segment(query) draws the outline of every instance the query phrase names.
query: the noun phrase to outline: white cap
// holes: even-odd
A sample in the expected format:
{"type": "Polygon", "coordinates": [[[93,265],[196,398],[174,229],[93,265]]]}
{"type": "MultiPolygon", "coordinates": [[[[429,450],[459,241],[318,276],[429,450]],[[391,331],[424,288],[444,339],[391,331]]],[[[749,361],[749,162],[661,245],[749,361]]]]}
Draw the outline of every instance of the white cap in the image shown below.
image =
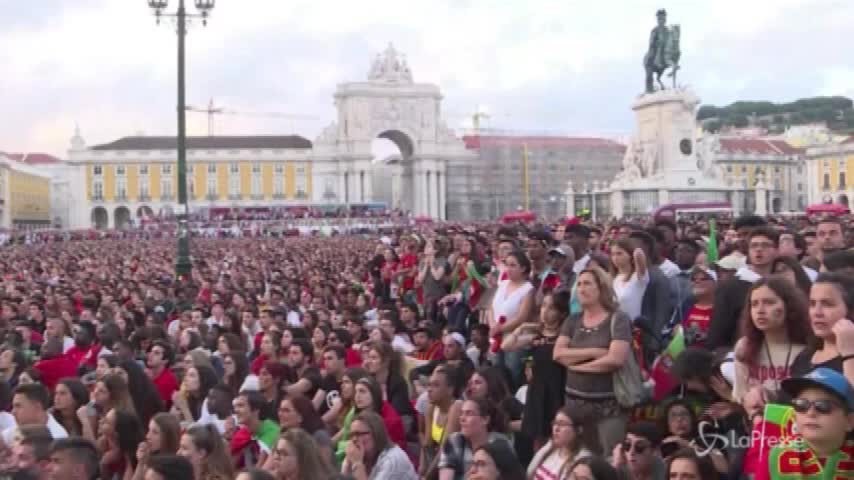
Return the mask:
{"type": "Polygon", "coordinates": [[[738,270],[746,265],[746,260],[745,256],[739,253],[733,253],[717,261],[716,264],[720,268],[728,270],[738,270]]]}
{"type": "Polygon", "coordinates": [[[718,279],[717,273],[713,270],[703,265],[697,265],[692,269],[692,273],[698,271],[702,272],[709,277],[716,283],[718,279]]]}

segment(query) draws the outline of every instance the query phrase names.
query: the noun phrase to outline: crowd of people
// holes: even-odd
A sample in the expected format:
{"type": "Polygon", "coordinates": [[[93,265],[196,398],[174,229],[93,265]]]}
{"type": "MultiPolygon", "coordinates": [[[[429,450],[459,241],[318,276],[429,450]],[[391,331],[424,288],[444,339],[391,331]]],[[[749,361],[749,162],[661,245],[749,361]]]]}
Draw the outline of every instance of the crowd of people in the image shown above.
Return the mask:
{"type": "Polygon", "coordinates": [[[196,237],[192,239],[193,270],[186,278],[174,274],[174,240],[159,238],[96,238],[8,245],[0,251],[0,478],[60,480],[120,479],[267,480],[329,479],[382,480],[537,480],[854,478],[854,255],[851,224],[839,217],[793,223],[746,215],[727,222],[624,221],[601,224],[577,218],[546,225],[434,224],[396,228],[394,232],[316,236],[196,237]]]}

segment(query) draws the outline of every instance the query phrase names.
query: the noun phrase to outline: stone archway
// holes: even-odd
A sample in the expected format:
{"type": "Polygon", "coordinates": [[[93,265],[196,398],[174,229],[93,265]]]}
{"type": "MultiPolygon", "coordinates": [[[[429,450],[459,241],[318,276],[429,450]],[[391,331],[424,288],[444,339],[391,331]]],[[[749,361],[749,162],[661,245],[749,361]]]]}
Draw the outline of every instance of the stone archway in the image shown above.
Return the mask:
{"type": "Polygon", "coordinates": [[[336,122],[328,126],[314,142],[313,163],[313,184],[325,186],[314,190],[315,202],[346,204],[375,201],[380,194],[374,195],[374,168],[371,144],[375,138],[385,138],[396,144],[402,153],[398,167],[400,204],[415,215],[444,219],[446,199],[446,167],[449,162],[471,160],[475,157],[447,126],[442,117],[442,95],[439,86],[415,82],[405,58],[390,46],[373,61],[366,81],[340,84],[334,96],[338,114],[336,122]]]}
{"type": "Polygon", "coordinates": [[[393,209],[399,209],[405,211],[413,211],[415,207],[411,193],[414,189],[413,180],[413,165],[412,158],[414,151],[414,147],[411,137],[407,134],[399,130],[389,130],[380,133],[376,138],[386,140],[397,148],[398,153],[384,158],[375,159],[371,170],[372,192],[373,200],[388,204],[393,209]]]}
{"type": "Polygon", "coordinates": [[[91,216],[91,224],[94,228],[99,229],[104,229],[108,228],[109,224],[109,215],[107,211],[104,207],[99,206],[92,209],[91,216]]]}
{"type": "Polygon", "coordinates": [[[114,211],[114,229],[123,229],[129,225],[131,221],[131,214],[129,209],[125,206],[118,206],[114,211]]]}
{"type": "Polygon", "coordinates": [[[148,218],[152,218],[154,215],[153,209],[147,205],[143,205],[138,207],[136,211],[136,217],[139,219],[148,218]]]}
{"type": "Polygon", "coordinates": [[[174,215],[174,210],[172,206],[167,204],[160,208],[158,212],[158,216],[162,218],[172,218],[174,215]]]}

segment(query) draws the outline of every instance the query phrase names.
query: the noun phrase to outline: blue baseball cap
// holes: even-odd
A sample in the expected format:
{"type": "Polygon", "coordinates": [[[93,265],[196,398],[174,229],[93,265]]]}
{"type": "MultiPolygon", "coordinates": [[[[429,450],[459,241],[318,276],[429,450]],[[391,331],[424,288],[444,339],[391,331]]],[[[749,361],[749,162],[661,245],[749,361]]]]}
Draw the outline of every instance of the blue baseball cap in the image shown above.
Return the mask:
{"type": "Polygon", "coordinates": [[[824,367],[820,367],[815,369],[802,377],[790,378],[782,381],[781,386],[784,391],[793,397],[797,396],[800,392],[807,388],[818,388],[829,392],[839,397],[843,402],[849,411],[854,411],[854,389],[844,375],[832,369],[824,367]]]}

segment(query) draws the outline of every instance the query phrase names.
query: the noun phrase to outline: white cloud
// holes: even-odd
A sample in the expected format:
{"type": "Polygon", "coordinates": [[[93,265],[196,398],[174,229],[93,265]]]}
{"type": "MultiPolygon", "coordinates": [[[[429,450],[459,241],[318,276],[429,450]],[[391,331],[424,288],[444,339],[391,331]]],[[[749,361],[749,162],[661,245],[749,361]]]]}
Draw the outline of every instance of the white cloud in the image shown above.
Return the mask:
{"type": "MultiPolygon", "coordinates": [[[[293,129],[311,138],[334,117],[331,97],[338,82],[364,79],[373,55],[391,41],[406,54],[417,81],[440,83],[453,126],[480,104],[488,104],[494,117],[488,124],[533,130],[623,132],[631,128],[630,101],[643,85],[641,61],[660,1],[530,0],[526,1],[440,0],[346,2],[329,0],[220,0],[207,27],[193,26],[188,37],[188,102],[205,105],[211,97],[226,108],[316,115],[322,119],[307,121],[219,116],[216,121],[218,133],[287,133],[293,129]]],[[[144,1],[114,0],[16,2],[7,19],[0,19],[0,64],[4,66],[0,81],[0,149],[63,152],[76,121],[90,142],[103,142],[142,130],[154,135],[174,132],[175,36],[167,21],[158,29],[144,1]]],[[[854,3],[841,0],[779,0],[699,2],[684,0],[668,4],[669,21],[683,25],[683,81],[693,86],[706,102],[725,103],[747,98],[783,101],[816,94],[854,94],[854,62],[847,47],[854,18],[854,3]]],[[[204,134],[208,128],[205,115],[188,116],[191,133],[204,134]]]]}

